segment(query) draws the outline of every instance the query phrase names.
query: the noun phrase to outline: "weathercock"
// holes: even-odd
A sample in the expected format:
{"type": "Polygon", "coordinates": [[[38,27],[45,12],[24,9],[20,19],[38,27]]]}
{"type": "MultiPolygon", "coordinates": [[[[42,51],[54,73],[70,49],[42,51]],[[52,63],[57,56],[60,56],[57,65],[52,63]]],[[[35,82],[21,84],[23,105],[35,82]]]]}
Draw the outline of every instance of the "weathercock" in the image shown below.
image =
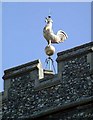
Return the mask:
{"type": "Polygon", "coordinates": [[[52,27],[53,19],[52,21],[51,16],[48,16],[45,21],[47,23],[44,28],[43,31],[43,35],[46,40],[47,40],[49,46],[51,43],[57,43],[64,42],[64,39],[65,41],[68,37],[66,33],[64,31],[60,30],[56,33],[58,34],[54,34],[52,27]]]}

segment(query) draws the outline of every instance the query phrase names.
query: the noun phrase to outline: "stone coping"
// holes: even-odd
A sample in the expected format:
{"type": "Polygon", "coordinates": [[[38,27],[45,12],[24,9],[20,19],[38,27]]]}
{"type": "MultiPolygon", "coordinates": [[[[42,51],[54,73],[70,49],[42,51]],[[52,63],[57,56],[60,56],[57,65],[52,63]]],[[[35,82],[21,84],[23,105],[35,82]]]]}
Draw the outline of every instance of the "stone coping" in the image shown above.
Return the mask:
{"type": "Polygon", "coordinates": [[[81,49],[89,46],[93,46],[93,42],[91,42],[81,45],[78,46],[71,49],[69,49],[65,51],[60,52],[57,54],[58,56],[69,53],[69,52],[78,51],[76,50],[81,49]]]}
{"type": "Polygon", "coordinates": [[[76,57],[77,57],[84,54],[88,54],[89,52],[93,52],[93,42],[89,42],[91,43],[87,43],[83,45],[78,46],[68,50],[64,51],[58,53],[57,56],[58,56],[56,60],[58,63],[58,61],[62,61],[76,57]]]}
{"type": "Polygon", "coordinates": [[[39,59],[25,64],[20,65],[16,67],[11,68],[4,71],[4,76],[1,78],[6,79],[15,75],[22,74],[25,72],[31,71],[32,70],[36,68],[38,68],[38,64],[41,63],[39,59]]]}

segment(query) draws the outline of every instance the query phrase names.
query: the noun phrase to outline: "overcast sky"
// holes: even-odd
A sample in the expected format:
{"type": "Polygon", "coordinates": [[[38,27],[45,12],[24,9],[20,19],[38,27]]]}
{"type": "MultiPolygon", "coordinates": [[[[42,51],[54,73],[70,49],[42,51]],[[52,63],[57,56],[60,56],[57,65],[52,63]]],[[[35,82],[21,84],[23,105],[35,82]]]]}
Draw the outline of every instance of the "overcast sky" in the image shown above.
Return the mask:
{"type": "MultiPolygon", "coordinates": [[[[70,2],[65,2],[67,3],[61,2],[53,2],[49,3],[47,2],[41,3],[43,2],[30,3],[32,2],[26,3],[22,3],[24,2],[19,3],[15,2],[16,3],[3,3],[2,6],[2,56],[2,76],[4,70],[13,67],[38,59],[40,59],[42,63],[44,68],[46,56],[44,50],[47,43],[43,36],[43,29],[45,25],[45,19],[49,14],[49,10],[51,11],[51,15],[53,20],[53,28],[55,33],[60,29],[64,30],[67,34],[68,35],[68,39],[63,43],[58,44],[53,46],[57,49],[56,50],[55,55],[52,57],[55,61],[57,57],[57,53],[86,43],[91,41],[91,3],[89,2],[74,2],[76,3],[70,2]]],[[[1,78],[0,83],[0,91],[4,90],[3,89],[3,81],[1,78]]],[[[56,66],[56,61],[55,63],[55,68],[56,66]]]]}

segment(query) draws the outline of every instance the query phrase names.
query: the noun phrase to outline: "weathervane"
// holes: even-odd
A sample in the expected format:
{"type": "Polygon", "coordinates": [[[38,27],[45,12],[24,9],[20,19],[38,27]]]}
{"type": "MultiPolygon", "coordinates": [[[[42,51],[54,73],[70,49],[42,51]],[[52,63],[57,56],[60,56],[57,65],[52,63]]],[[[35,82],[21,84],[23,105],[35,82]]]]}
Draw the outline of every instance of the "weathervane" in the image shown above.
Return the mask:
{"type": "Polygon", "coordinates": [[[58,44],[62,42],[64,42],[64,39],[65,41],[68,37],[66,33],[64,31],[60,30],[57,32],[57,34],[54,33],[52,27],[53,20],[52,19],[50,15],[49,16],[45,18],[46,25],[45,26],[43,30],[43,35],[46,40],[47,40],[48,44],[45,48],[45,52],[49,57],[46,59],[46,63],[49,64],[49,70],[51,70],[51,61],[54,68],[54,66],[53,61],[51,57],[50,56],[51,56],[55,53],[55,49],[53,45],[51,44],[58,44]]]}

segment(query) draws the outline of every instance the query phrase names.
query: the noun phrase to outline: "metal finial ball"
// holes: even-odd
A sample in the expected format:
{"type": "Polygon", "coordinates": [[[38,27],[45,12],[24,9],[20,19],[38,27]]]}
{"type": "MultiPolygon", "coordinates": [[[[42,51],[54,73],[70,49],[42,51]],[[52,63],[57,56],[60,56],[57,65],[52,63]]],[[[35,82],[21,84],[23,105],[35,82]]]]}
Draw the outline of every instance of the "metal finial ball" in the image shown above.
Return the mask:
{"type": "Polygon", "coordinates": [[[45,53],[49,56],[53,55],[55,53],[55,49],[54,46],[50,45],[49,45],[45,47],[45,53]]]}

